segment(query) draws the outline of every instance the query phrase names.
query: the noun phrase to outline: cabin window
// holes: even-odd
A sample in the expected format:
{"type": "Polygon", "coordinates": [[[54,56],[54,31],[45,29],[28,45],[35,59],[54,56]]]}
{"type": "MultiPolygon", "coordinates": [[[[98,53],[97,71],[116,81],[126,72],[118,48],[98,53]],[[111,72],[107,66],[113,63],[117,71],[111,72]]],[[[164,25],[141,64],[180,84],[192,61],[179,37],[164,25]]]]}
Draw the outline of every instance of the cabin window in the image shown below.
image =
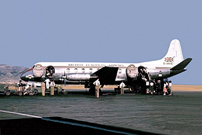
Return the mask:
{"type": "Polygon", "coordinates": [[[122,69],[120,68],[119,67],[118,73],[121,74],[122,73],[122,69]]]}
{"type": "Polygon", "coordinates": [[[85,68],[82,68],[82,73],[85,73],[85,68]]]}
{"type": "Polygon", "coordinates": [[[70,72],[70,68],[67,68],[66,71],[68,74],[70,72]]]}
{"type": "Polygon", "coordinates": [[[76,68],[74,68],[74,72],[77,73],[78,71],[78,69],[76,68]]]}
{"type": "Polygon", "coordinates": [[[90,73],[92,73],[92,68],[89,69],[90,73]]]}

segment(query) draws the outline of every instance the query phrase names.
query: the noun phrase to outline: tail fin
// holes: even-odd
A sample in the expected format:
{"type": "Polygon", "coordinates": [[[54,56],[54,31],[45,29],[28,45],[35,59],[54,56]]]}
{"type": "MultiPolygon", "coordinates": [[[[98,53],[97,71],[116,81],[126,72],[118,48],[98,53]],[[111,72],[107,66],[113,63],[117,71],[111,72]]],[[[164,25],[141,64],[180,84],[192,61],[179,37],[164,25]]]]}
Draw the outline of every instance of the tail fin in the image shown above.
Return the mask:
{"type": "Polygon", "coordinates": [[[175,39],[171,41],[167,54],[164,56],[162,60],[164,65],[170,65],[174,66],[183,61],[184,60],[181,47],[179,40],[175,39]]]}

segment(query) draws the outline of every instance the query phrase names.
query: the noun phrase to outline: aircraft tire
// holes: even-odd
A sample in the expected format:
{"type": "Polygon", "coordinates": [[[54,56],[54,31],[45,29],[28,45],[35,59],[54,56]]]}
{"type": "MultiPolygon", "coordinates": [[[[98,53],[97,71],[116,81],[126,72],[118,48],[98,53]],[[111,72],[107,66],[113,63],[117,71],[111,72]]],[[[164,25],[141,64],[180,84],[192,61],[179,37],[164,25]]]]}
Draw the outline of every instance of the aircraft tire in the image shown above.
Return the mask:
{"type": "Polygon", "coordinates": [[[116,94],[120,94],[121,92],[120,88],[114,88],[114,90],[116,94]]]}
{"type": "Polygon", "coordinates": [[[63,95],[68,95],[68,91],[63,89],[62,89],[60,93],[63,95]]]}
{"type": "Polygon", "coordinates": [[[33,94],[36,95],[38,94],[38,90],[36,89],[35,88],[33,94]]]}
{"type": "Polygon", "coordinates": [[[8,89],[5,93],[6,96],[10,96],[11,93],[8,89]]]}
{"type": "Polygon", "coordinates": [[[54,94],[58,95],[59,93],[59,91],[57,87],[54,87],[54,94]]]}
{"type": "Polygon", "coordinates": [[[24,94],[21,92],[19,92],[18,95],[21,96],[24,94]]]}
{"type": "Polygon", "coordinates": [[[64,95],[68,95],[68,91],[66,91],[65,90],[64,95]]]}
{"type": "Polygon", "coordinates": [[[63,88],[61,91],[61,94],[65,95],[65,90],[63,88]]]}
{"type": "Polygon", "coordinates": [[[33,96],[34,94],[35,93],[29,92],[29,96],[33,96]]]}

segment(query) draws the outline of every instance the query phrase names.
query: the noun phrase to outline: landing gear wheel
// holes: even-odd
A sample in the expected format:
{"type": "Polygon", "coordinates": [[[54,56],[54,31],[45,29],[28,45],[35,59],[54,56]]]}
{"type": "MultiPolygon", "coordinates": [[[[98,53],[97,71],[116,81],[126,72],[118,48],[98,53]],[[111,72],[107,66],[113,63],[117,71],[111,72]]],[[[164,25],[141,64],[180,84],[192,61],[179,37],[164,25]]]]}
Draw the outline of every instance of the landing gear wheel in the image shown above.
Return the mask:
{"type": "Polygon", "coordinates": [[[19,92],[18,95],[21,96],[24,94],[21,92],[19,92]]]}
{"type": "Polygon", "coordinates": [[[36,89],[35,88],[33,94],[36,95],[38,94],[38,90],[36,89]]]}
{"type": "Polygon", "coordinates": [[[11,93],[8,89],[5,94],[6,96],[10,96],[11,93]]]}
{"type": "Polygon", "coordinates": [[[54,94],[58,95],[59,93],[59,91],[57,87],[54,87],[54,94]]]}
{"type": "Polygon", "coordinates": [[[31,92],[29,92],[29,96],[33,96],[34,94],[31,92]]]}

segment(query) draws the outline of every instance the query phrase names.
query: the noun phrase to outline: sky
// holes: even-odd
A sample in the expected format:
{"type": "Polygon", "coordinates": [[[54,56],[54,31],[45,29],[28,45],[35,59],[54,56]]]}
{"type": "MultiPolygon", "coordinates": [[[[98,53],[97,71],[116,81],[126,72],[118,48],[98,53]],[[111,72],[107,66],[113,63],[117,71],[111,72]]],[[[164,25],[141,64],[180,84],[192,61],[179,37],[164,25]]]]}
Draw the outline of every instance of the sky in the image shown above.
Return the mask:
{"type": "Polygon", "coordinates": [[[169,78],[175,84],[202,85],[201,73],[202,43],[202,0],[196,0],[187,1],[181,0],[118,0],[31,0],[8,0],[6,1],[0,1],[0,64],[4,64],[16,66],[32,67],[35,63],[44,61],[69,62],[104,62],[127,63],[135,63],[161,59],[166,54],[171,41],[176,38],[180,41],[184,58],[194,58],[187,67],[187,71],[173,77],[169,78]]]}

